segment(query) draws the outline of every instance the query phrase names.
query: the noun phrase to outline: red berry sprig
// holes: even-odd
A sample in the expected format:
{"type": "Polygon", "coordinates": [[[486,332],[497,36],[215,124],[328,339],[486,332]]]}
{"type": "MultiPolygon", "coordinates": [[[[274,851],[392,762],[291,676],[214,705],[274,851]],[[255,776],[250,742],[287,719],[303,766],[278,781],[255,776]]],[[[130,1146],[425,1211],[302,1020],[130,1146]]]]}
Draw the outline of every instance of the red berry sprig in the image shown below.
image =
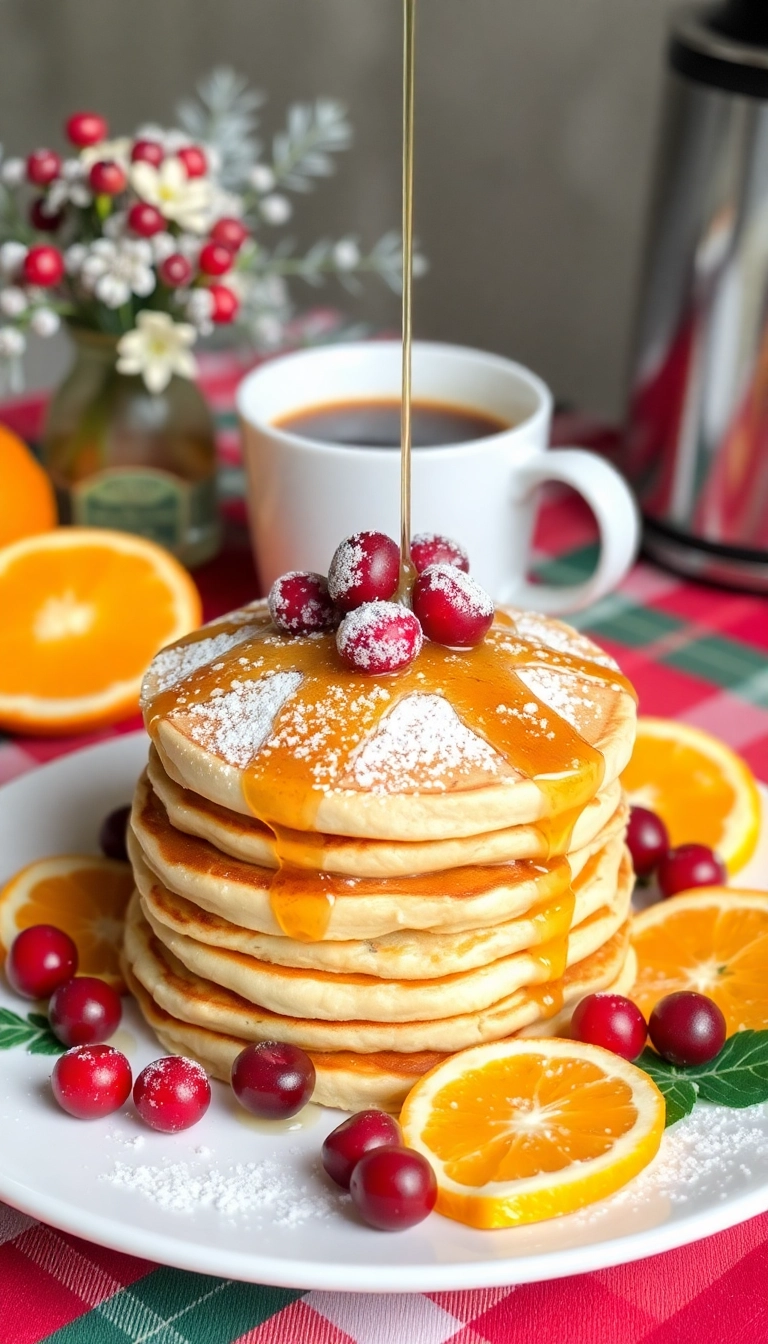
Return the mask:
{"type": "Polygon", "coordinates": [[[162,261],[158,269],[160,278],[164,284],[172,288],[180,287],[189,283],[193,274],[193,269],[188,259],[180,253],[173,253],[162,261]]]}
{"type": "Polygon", "coordinates": [[[32,152],[28,157],[26,162],[27,180],[34,185],[43,187],[49,185],[59,176],[61,168],[61,159],[54,151],[44,148],[32,152]]]}
{"type": "Polygon", "coordinates": [[[146,139],[140,139],[135,141],[131,151],[131,162],[146,162],[155,167],[159,167],[165,156],[164,148],[158,142],[146,139]]]}
{"type": "Polygon", "coordinates": [[[436,533],[424,532],[414,536],[411,541],[411,559],[416,571],[420,574],[429,566],[436,564],[449,564],[469,573],[469,557],[463,546],[455,540],[436,533]]]}
{"type": "Polygon", "coordinates": [[[400,552],[396,542],[381,532],[363,531],[354,534],[341,542],[333,556],[328,573],[328,587],[331,598],[342,611],[350,612],[366,603],[389,600],[397,590],[400,574],[400,552]]]}
{"type": "Polygon", "coordinates": [[[210,241],[203,245],[200,251],[198,263],[200,271],[204,274],[210,276],[221,276],[231,270],[234,262],[234,255],[230,248],[222,243],[210,241]]]}
{"type": "Polygon", "coordinates": [[[238,251],[249,236],[248,230],[239,219],[232,217],[221,217],[213,226],[210,231],[210,236],[213,241],[224,245],[234,252],[238,251]]]}
{"type": "Polygon", "coordinates": [[[111,160],[100,160],[92,165],[89,175],[90,186],[97,195],[116,196],[125,190],[127,183],[127,176],[123,168],[117,163],[111,160]]]}
{"type": "Polygon", "coordinates": [[[226,324],[232,322],[236,316],[240,306],[238,296],[228,287],[223,285],[211,284],[208,289],[212,302],[210,317],[215,324],[226,324]]]}
{"type": "Polygon", "coordinates": [[[73,1117],[86,1120],[99,1118],[113,1113],[124,1105],[131,1093],[132,1079],[130,1064],[122,1053],[109,1045],[97,1044],[72,1048],[59,1058],[53,1068],[51,1083],[54,1096],[60,1107],[73,1117]]]}
{"type": "Polygon", "coordinates": [[[347,613],[337,630],[336,643],[341,660],[350,668],[371,675],[379,675],[395,672],[407,666],[418,656],[423,644],[422,628],[413,612],[398,603],[373,600],[347,613]]]}
{"type": "Polygon", "coordinates": [[[137,1078],[133,1090],[133,1100],[139,1115],[150,1128],[166,1133],[174,1133],[190,1127],[202,1119],[210,1104],[211,1090],[206,1072],[197,1062],[180,1056],[167,1056],[152,1062],[143,1069],[137,1078]]]}
{"type": "Polygon", "coordinates": [[[140,237],[149,238],[165,229],[166,223],[162,213],[153,205],[143,202],[136,202],[130,208],[127,215],[127,222],[129,229],[140,237]]]}
{"type": "Polygon", "coordinates": [[[183,164],[189,178],[201,177],[206,174],[208,167],[207,159],[203,150],[198,146],[187,146],[177,150],[177,156],[183,164]]]}
{"type": "Polygon", "coordinates": [[[452,647],[465,648],[473,647],[482,641],[493,622],[495,610],[493,601],[477,582],[462,570],[450,564],[435,564],[427,567],[417,578],[412,591],[412,606],[426,637],[435,642],[452,647]]]}
{"type": "Polygon", "coordinates": [[[57,988],[76,974],[78,966],[78,952],[75,944],[69,935],[52,925],[41,924],[29,927],[17,935],[10,948],[5,965],[6,976],[12,988],[23,997],[31,999],[47,999],[57,988]]]}
{"type": "Polygon", "coordinates": [[[65,130],[68,138],[72,144],[80,148],[89,147],[104,141],[108,134],[108,125],[105,119],[97,114],[89,112],[78,112],[69,117],[65,125],[65,130]]]}
{"type": "Polygon", "coordinates": [[[65,271],[63,256],[57,248],[47,244],[42,244],[31,247],[25,256],[22,268],[24,280],[29,284],[44,288],[53,287],[61,281],[65,271]]]}
{"type": "Polygon", "coordinates": [[[340,614],[329,595],[327,582],[323,576],[309,571],[293,571],[279,577],[272,586],[267,601],[272,620],[281,631],[293,635],[306,635],[335,629],[340,622],[340,614]]]}

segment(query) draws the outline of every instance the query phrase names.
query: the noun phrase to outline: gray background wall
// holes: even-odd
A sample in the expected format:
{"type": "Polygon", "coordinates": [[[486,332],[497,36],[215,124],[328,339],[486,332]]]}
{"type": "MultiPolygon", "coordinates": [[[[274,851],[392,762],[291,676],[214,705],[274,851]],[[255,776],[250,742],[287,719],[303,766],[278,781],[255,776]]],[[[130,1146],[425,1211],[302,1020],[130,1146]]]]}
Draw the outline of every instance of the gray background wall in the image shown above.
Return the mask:
{"type": "MultiPolygon", "coordinates": [[[[657,120],[668,0],[419,0],[417,229],[432,269],[416,290],[417,334],[490,347],[524,360],[551,381],[558,396],[610,416],[619,415],[657,120]]],[[[327,94],[346,101],[356,128],[355,149],[341,159],[338,175],[300,206],[297,236],[356,231],[371,242],[399,219],[400,0],[0,0],[0,138],[11,153],[50,141],[67,112],[83,106],[105,111],[115,130],[130,130],[144,118],[170,122],[173,105],[215,62],[231,63],[271,95],[264,126],[277,128],[287,101],[327,94]]],[[[397,301],[372,283],[350,310],[378,325],[397,322],[397,301]]],[[[50,359],[33,363],[33,381],[50,376],[50,359]]]]}

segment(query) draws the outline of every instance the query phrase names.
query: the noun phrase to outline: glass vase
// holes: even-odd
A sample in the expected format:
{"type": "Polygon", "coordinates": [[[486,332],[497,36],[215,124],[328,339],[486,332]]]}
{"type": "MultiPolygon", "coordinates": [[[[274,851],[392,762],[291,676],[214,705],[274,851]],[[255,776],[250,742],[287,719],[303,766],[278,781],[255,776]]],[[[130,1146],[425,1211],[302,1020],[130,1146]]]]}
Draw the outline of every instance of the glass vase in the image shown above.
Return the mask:
{"type": "Polygon", "coordinates": [[[84,526],[108,527],[142,535],[163,545],[188,566],[196,566],[214,555],[219,546],[220,528],[216,497],[216,461],[214,427],[208,405],[194,382],[174,375],[162,393],[150,394],[140,376],[126,376],[117,371],[116,337],[77,328],[70,330],[75,344],[75,363],[50,402],[43,440],[43,457],[56,488],[61,522],[84,526]]]}

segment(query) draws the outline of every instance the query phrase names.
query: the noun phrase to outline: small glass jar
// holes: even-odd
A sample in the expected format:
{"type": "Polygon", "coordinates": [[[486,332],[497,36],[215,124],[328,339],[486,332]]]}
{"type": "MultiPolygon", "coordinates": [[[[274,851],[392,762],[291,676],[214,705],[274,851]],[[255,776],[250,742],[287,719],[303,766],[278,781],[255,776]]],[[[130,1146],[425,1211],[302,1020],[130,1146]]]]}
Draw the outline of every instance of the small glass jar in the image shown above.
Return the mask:
{"type": "Polygon", "coordinates": [[[162,393],[150,394],[140,376],[127,376],[116,371],[118,338],[80,328],[70,328],[75,346],[75,363],[50,402],[43,440],[43,456],[57,493],[61,522],[84,526],[108,527],[142,535],[163,545],[188,566],[199,565],[217,552],[221,538],[216,496],[216,460],[214,426],[208,405],[194,382],[174,375],[162,393]]]}

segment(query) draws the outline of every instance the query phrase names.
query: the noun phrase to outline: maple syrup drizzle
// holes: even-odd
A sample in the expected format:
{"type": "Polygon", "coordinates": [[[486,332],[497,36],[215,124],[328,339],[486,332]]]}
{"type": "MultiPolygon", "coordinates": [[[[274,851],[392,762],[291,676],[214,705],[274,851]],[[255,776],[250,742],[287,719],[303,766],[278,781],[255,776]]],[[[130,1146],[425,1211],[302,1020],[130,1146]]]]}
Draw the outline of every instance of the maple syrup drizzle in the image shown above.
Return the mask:
{"type": "Polygon", "coordinates": [[[410,557],[411,515],[412,386],[412,308],[413,250],[414,149],[415,77],[415,0],[403,0],[403,119],[402,181],[402,343],[401,430],[400,473],[401,479],[400,522],[401,530],[399,599],[405,602],[416,573],[410,557]]]}

